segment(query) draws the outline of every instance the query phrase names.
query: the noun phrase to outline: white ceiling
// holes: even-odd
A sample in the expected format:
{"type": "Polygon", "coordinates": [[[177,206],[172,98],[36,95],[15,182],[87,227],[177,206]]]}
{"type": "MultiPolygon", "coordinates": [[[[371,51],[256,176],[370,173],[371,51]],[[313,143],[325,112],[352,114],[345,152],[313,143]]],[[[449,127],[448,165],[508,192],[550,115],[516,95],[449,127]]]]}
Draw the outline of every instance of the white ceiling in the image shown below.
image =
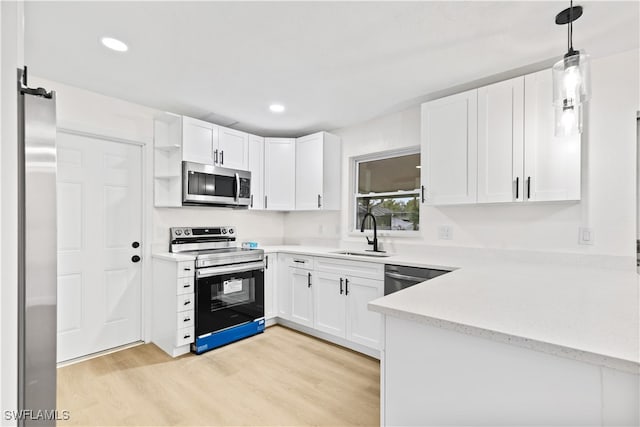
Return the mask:
{"type": "MultiPolygon", "coordinates": [[[[393,110],[425,95],[556,57],[566,51],[566,27],[554,25],[555,14],[568,6],[568,2],[105,2],[26,2],[25,7],[25,57],[32,74],[156,108],[210,120],[223,124],[235,123],[232,127],[264,135],[296,136],[319,130],[329,130],[354,124],[393,110]],[[100,45],[99,38],[108,34],[129,44],[128,53],[111,52],[100,45]],[[268,111],[269,103],[282,102],[288,110],[279,116],[268,111]]],[[[582,2],[585,14],[574,25],[574,45],[597,56],[639,47],[639,2],[582,2]]]]}

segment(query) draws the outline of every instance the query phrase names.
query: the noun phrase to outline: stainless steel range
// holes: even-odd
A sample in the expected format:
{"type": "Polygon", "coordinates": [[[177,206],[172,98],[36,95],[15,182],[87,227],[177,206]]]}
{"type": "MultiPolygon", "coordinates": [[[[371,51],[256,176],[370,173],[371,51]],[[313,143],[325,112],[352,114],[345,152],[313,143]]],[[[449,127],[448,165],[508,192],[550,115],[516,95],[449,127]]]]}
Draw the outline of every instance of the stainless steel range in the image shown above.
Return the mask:
{"type": "Polygon", "coordinates": [[[170,229],[171,240],[170,251],[176,253],[191,254],[195,256],[195,341],[192,345],[191,351],[198,354],[243,338],[262,332],[264,328],[264,251],[260,249],[245,249],[237,247],[235,228],[228,226],[216,227],[175,227],[170,229]]]}

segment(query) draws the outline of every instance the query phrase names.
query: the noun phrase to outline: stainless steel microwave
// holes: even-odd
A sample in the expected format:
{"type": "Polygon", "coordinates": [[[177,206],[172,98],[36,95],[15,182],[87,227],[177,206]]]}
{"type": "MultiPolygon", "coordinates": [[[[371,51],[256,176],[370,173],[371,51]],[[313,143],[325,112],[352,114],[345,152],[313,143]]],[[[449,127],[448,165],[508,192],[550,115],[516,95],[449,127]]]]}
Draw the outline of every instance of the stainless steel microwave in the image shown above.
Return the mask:
{"type": "Polygon", "coordinates": [[[191,162],[182,162],[183,182],[183,205],[210,205],[241,208],[247,208],[250,203],[251,172],[238,170],[191,162]]]}

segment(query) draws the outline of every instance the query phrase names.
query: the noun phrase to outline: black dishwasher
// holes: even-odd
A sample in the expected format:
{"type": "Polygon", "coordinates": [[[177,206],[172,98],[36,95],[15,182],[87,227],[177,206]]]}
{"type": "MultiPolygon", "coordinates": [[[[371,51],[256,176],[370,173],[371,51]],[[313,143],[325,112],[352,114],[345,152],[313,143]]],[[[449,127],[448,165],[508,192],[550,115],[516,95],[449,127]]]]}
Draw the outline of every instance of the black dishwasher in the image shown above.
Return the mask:
{"type": "Polygon", "coordinates": [[[437,269],[402,266],[398,265],[385,265],[384,296],[412,286],[425,281],[450,272],[449,270],[443,270],[437,269]]]}

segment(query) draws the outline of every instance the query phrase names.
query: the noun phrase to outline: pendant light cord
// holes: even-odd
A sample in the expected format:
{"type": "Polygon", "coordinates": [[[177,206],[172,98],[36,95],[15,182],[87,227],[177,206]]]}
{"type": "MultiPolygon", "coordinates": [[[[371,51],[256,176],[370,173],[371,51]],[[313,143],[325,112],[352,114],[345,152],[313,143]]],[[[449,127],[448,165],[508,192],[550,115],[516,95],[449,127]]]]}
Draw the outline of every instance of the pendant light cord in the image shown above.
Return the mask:
{"type": "Polygon", "coordinates": [[[573,14],[573,0],[570,0],[569,18],[568,33],[568,50],[571,54],[573,51],[572,38],[572,34],[573,14]]]}

